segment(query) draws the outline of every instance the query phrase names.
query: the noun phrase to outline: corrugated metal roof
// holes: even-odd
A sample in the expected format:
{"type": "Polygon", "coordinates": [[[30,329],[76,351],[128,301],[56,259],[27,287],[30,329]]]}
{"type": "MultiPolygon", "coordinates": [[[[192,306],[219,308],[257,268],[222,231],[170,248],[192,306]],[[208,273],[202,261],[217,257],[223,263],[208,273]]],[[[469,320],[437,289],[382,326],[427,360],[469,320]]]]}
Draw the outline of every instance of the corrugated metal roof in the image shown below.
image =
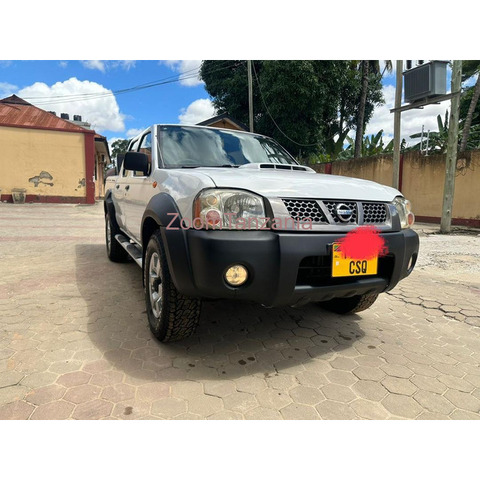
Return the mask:
{"type": "Polygon", "coordinates": [[[59,130],[73,132],[81,132],[83,133],[92,132],[56,116],[29,103],[15,95],[0,100],[0,126],[23,127],[37,128],[53,130],[59,130]]]}

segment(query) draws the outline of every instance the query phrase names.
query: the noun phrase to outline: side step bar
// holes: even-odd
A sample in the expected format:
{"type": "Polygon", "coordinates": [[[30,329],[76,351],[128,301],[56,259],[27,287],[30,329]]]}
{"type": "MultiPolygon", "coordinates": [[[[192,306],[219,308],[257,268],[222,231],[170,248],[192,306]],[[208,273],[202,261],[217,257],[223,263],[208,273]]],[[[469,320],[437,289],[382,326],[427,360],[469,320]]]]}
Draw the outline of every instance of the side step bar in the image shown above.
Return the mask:
{"type": "Polygon", "coordinates": [[[119,243],[127,252],[137,264],[139,266],[142,268],[142,259],[143,255],[141,250],[134,244],[129,242],[131,241],[128,238],[121,234],[116,234],[115,238],[119,243]]]}

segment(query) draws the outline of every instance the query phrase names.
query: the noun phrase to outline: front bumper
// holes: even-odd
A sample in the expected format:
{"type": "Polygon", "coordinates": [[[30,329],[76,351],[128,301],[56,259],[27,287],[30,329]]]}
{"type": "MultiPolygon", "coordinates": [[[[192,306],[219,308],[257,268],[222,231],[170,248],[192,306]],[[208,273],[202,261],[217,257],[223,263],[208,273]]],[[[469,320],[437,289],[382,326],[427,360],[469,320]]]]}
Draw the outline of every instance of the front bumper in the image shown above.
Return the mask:
{"type": "Polygon", "coordinates": [[[326,300],[337,297],[348,297],[361,294],[374,294],[390,290],[413,270],[419,248],[418,234],[409,229],[396,232],[381,233],[389,252],[387,256],[379,258],[379,270],[376,276],[331,278],[331,244],[345,235],[332,233],[291,233],[268,231],[214,231],[192,230],[176,231],[174,236],[162,228],[172,277],[178,290],[185,295],[200,297],[250,300],[269,306],[291,305],[326,300]],[[242,264],[248,269],[249,278],[245,284],[235,289],[224,282],[224,274],[227,268],[235,264],[242,264]],[[185,252],[180,252],[179,243],[184,244],[185,252]]]}

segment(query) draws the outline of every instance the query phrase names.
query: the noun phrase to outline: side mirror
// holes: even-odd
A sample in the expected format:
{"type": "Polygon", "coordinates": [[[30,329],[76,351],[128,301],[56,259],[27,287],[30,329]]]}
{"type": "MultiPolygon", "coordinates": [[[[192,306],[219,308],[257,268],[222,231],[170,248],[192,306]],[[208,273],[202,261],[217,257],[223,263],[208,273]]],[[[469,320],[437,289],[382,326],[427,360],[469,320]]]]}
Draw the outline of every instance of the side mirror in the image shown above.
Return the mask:
{"type": "Polygon", "coordinates": [[[146,176],[149,172],[149,164],[147,155],[143,153],[137,152],[126,152],[124,160],[124,168],[127,170],[138,171],[142,172],[146,176]]]}

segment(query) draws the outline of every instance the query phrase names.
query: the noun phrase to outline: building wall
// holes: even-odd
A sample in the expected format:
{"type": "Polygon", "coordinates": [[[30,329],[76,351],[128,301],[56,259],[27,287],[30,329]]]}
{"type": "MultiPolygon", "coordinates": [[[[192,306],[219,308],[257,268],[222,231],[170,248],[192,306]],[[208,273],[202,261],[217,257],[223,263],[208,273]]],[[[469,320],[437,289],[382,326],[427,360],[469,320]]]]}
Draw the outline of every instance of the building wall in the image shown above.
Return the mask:
{"type": "Polygon", "coordinates": [[[224,128],[235,130],[244,131],[242,128],[228,121],[226,121],[222,119],[213,123],[208,125],[209,127],[224,128]]]}
{"type": "MultiPolygon", "coordinates": [[[[413,210],[418,220],[423,221],[440,222],[442,210],[444,184],[445,178],[445,155],[436,155],[426,156],[416,152],[403,153],[400,191],[411,201],[413,210]]],[[[480,150],[466,152],[466,159],[458,161],[455,188],[453,211],[453,224],[480,227],[480,150]]],[[[331,166],[331,174],[342,175],[371,180],[388,186],[392,185],[392,155],[387,155],[346,161],[336,161],[331,166]]],[[[320,173],[325,173],[328,169],[325,164],[313,166],[320,173]]]]}
{"type": "Polygon", "coordinates": [[[26,188],[27,201],[49,201],[49,199],[84,202],[87,194],[86,189],[85,135],[81,133],[75,133],[38,129],[0,127],[0,186],[2,198],[11,195],[12,188],[26,188]]]}

